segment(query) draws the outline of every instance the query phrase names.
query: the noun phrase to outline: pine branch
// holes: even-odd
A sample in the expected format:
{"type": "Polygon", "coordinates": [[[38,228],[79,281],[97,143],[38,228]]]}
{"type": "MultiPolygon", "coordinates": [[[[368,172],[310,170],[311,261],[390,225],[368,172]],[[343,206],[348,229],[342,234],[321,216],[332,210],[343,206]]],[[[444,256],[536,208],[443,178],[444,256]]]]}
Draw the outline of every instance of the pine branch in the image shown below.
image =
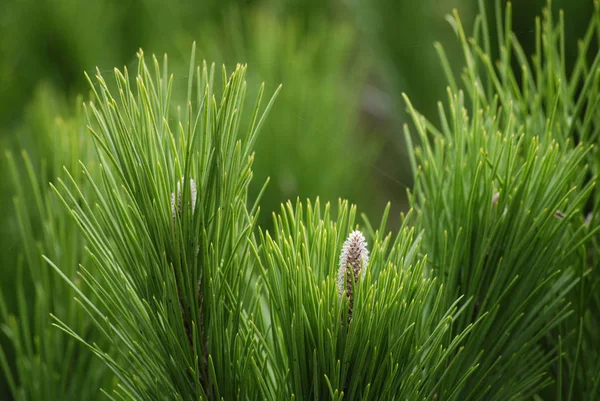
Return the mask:
{"type": "MultiPolygon", "coordinates": [[[[266,354],[258,339],[251,315],[258,312],[254,296],[246,297],[250,283],[243,281],[253,273],[248,254],[255,217],[246,208],[247,190],[251,177],[252,156],[246,142],[256,135],[255,129],[238,138],[238,128],[245,95],[244,67],[239,65],[229,77],[223,69],[224,86],[219,104],[211,84],[214,69],[190,67],[188,102],[183,118],[172,125],[170,101],[173,78],[168,76],[166,56],[162,68],[154,58],[156,76],[152,76],[140,51],[138,71],[133,88],[127,70],[115,72],[119,100],[115,99],[99,71],[94,82],[90,79],[96,100],[87,106],[90,128],[102,166],[100,179],[89,176],[85,164],[81,166],[100,201],[90,204],[72,180],[62,181],[55,190],[91,245],[89,250],[99,274],[106,282],[100,282],[86,270],[82,277],[98,297],[96,303],[80,292],[80,302],[111,341],[114,351],[87,344],[118,375],[121,398],[140,400],[173,399],[263,399],[274,385],[258,371],[247,367],[265,363],[266,354]]],[[[57,320],[57,326],[70,333],[75,333],[65,324],[57,320]]],[[[263,118],[256,111],[253,118],[263,118]]]]}
{"type": "MultiPolygon", "coordinates": [[[[590,161],[596,158],[594,127],[584,124],[598,114],[598,108],[581,107],[595,103],[598,92],[590,83],[596,73],[581,76],[588,45],[583,51],[570,77],[564,69],[564,26],[553,23],[550,10],[536,24],[536,38],[544,37],[544,49],[538,48],[532,67],[511,30],[511,9],[508,3],[504,23],[497,24],[501,58],[496,64],[491,61],[486,10],[480,1],[482,13],[476,21],[474,38],[467,38],[456,12],[449,19],[462,45],[466,66],[462,75],[463,91],[458,86],[451,71],[446,67],[449,85],[446,107],[439,105],[441,128],[425,120],[405,97],[420,142],[410,156],[416,184],[411,197],[411,204],[421,217],[419,227],[424,230],[424,248],[431,261],[430,269],[445,285],[444,304],[449,305],[461,294],[474,301],[457,321],[456,328],[467,327],[485,313],[478,330],[473,331],[467,340],[464,354],[466,365],[452,373],[461,374],[476,362],[480,367],[468,380],[467,391],[456,393],[457,399],[527,399],[552,384],[551,372],[562,356],[558,346],[558,327],[570,325],[576,291],[586,279],[578,253],[596,229],[584,225],[586,203],[597,190],[594,179],[589,178],[590,161]],[[512,56],[520,62],[522,75],[518,79],[512,68],[512,56]],[[582,87],[581,94],[574,91],[574,87],[582,87]]],[[[437,46],[443,65],[448,66],[443,50],[437,46]]],[[[592,380],[580,390],[587,393],[594,385],[592,380]]],[[[451,388],[456,379],[449,379],[441,386],[451,388]]],[[[590,31],[596,31],[597,19],[592,18],[590,31]]],[[[407,128],[406,137],[412,149],[412,140],[407,128]]]]}

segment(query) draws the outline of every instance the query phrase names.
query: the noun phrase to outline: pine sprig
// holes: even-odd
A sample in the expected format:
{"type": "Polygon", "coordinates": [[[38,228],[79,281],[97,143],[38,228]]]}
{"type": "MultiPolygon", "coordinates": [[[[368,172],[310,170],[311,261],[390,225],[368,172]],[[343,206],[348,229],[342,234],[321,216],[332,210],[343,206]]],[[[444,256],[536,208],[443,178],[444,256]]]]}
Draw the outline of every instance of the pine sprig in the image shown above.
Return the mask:
{"type": "MultiPolygon", "coordinates": [[[[23,254],[16,268],[17,310],[12,312],[7,306],[5,297],[0,295],[0,311],[1,331],[11,348],[0,347],[0,371],[8,380],[12,399],[17,401],[46,400],[50,399],[65,400],[95,399],[99,394],[99,387],[110,384],[110,371],[75,339],[65,335],[51,326],[53,314],[67,322],[79,332],[84,340],[106,345],[106,341],[92,329],[92,321],[73,301],[74,291],[66,282],[52,272],[42,258],[42,254],[50,255],[60,265],[61,274],[73,280],[72,286],[94,298],[85,284],[77,278],[78,264],[90,261],[84,251],[85,243],[67,210],[62,209],[46,180],[59,174],[62,165],[75,167],[77,156],[86,158],[93,171],[97,166],[90,143],[81,140],[86,131],[84,117],[79,112],[65,117],[53,116],[37,125],[36,135],[39,141],[49,145],[38,159],[23,151],[19,159],[10,152],[6,154],[15,193],[14,208],[20,236],[19,241],[23,254]],[[7,356],[12,353],[15,359],[9,360],[7,356]]],[[[35,118],[43,119],[49,100],[57,101],[46,88],[34,106],[35,118]]],[[[93,199],[91,188],[79,173],[72,177],[80,186],[82,192],[93,199]]]]}
{"type": "MultiPolygon", "coordinates": [[[[466,367],[458,365],[453,373],[459,374],[477,362],[480,368],[469,378],[468,391],[457,393],[458,399],[526,399],[558,379],[558,325],[566,323],[573,310],[572,295],[585,274],[578,255],[582,245],[590,239],[589,228],[583,225],[586,204],[595,190],[595,181],[590,179],[588,162],[594,158],[594,129],[572,136],[572,127],[582,128],[599,110],[577,107],[577,103],[594,104],[598,91],[586,83],[594,74],[581,75],[588,44],[579,59],[572,76],[567,78],[560,46],[564,27],[554,23],[548,10],[542,24],[538,19],[536,36],[545,38],[543,56],[539,46],[531,67],[510,27],[510,3],[504,24],[497,24],[501,59],[495,64],[490,61],[489,33],[485,9],[481,3],[482,13],[477,21],[473,38],[467,38],[456,13],[449,19],[462,45],[466,66],[462,75],[462,90],[447,67],[449,85],[447,107],[440,105],[440,128],[425,120],[405,97],[420,142],[410,157],[416,184],[410,199],[424,231],[423,246],[431,262],[429,268],[445,285],[445,305],[451,304],[461,294],[472,301],[454,327],[460,328],[472,323],[483,313],[489,313],[468,338],[463,355],[466,367]],[[514,55],[522,66],[522,76],[516,79],[511,64],[514,55]],[[580,94],[571,89],[579,86],[584,86],[580,94]]],[[[443,65],[448,66],[442,47],[437,46],[443,65]]],[[[593,16],[590,30],[595,31],[597,16],[593,16]]],[[[406,137],[412,149],[412,139],[407,128],[406,137]]],[[[451,379],[441,386],[451,387],[455,380],[451,379]]]]}
{"type": "MultiPolygon", "coordinates": [[[[373,239],[372,252],[364,277],[356,281],[353,291],[353,313],[349,313],[349,297],[340,297],[337,280],[340,255],[349,232],[355,229],[356,208],[340,200],[335,218],[328,203],[323,210],[318,200],[313,204],[308,202],[305,207],[299,202],[294,206],[289,201],[275,218],[273,234],[261,233],[261,248],[257,251],[267,294],[270,328],[267,338],[272,350],[273,364],[284,369],[288,376],[277,399],[332,399],[339,400],[420,399],[445,398],[452,390],[439,391],[439,380],[461,352],[459,345],[472,326],[467,328],[454,338],[450,336],[457,311],[457,303],[446,308],[441,305],[440,295],[435,296],[436,280],[423,278],[424,259],[417,258],[421,237],[407,223],[394,240],[391,234],[384,236],[386,217],[373,239]]],[[[466,372],[453,391],[460,390],[470,372],[466,372]]]]}
{"type": "MultiPolygon", "coordinates": [[[[140,400],[173,399],[261,399],[272,383],[263,377],[265,354],[255,335],[251,316],[258,306],[249,291],[252,264],[247,252],[255,217],[246,207],[246,193],[251,177],[252,156],[247,143],[252,140],[263,118],[255,110],[251,131],[239,137],[238,130],[245,91],[245,67],[239,65],[229,78],[223,68],[223,86],[219,102],[213,89],[214,68],[190,66],[188,100],[183,117],[174,124],[170,104],[173,77],[167,75],[167,58],[161,68],[155,58],[152,75],[140,51],[138,72],[133,85],[126,68],[123,73],[115,70],[118,98],[114,98],[106,82],[98,71],[95,82],[90,79],[96,101],[87,105],[88,117],[102,167],[99,179],[90,176],[85,165],[80,165],[99,201],[92,203],[83,197],[70,175],[56,187],[56,192],[76,221],[90,244],[89,251],[101,281],[84,268],[82,278],[97,296],[99,301],[93,302],[82,293],[78,293],[80,302],[113,345],[112,352],[88,342],[89,346],[119,377],[118,398],[140,400]],[[174,215],[171,194],[177,194],[174,215]]],[[[80,339],[67,324],[57,320],[57,326],[80,339]]]]}

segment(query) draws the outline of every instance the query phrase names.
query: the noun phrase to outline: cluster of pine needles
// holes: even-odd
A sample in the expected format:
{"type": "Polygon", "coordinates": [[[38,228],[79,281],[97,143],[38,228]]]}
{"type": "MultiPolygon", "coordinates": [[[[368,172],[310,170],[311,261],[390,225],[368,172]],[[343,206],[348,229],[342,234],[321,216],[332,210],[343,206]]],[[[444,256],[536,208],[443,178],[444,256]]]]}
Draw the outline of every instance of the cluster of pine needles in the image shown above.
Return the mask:
{"type": "Polygon", "coordinates": [[[388,230],[389,205],[375,225],[344,199],[333,205],[314,200],[284,203],[268,229],[257,226],[260,198],[249,199],[254,143],[277,94],[263,97],[263,86],[246,119],[246,66],[238,65],[231,73],[205,63],[197,67],[192,51],[185,104],[171,105],[174,77],[168,73],[168,59],[147,61],[140,50],[137,71],[117,70],[108,82],[99,71],[89,81],[93,96],[78,116],[58,123],[52,158],[37,169],[25,152],[20,159],[8,153],[16,196],[14,202],[24,255],[16,272],[17,312],[12,314],[0,298],[0,329],[9,346],[0,348],[0,366],[15,400],[213,400],[600,400],[600,235],[600,190],[595,179],[600,172],[600,51],[600,6],[597,0],[587,33],[578,44],[578,59],[567,72],[563,13],[556,21],[548,8],[535,23],[536,51],[527,56],[511,29],[511,4],[491,22],[483,5],[469,37],[456,13],[447,17],[462,46],[465,66],[461,72],[452,71],[442,46],[435,45],[448,80],[447,99],[439,103],[439,121],[429,121],[404,97],[412,121],[404,130],[415,184],[409,194],[411,210],[401,216],[401,227],[388,230]],[[492,41],[498,44],[498,60],[493,59],[492,41]],[[46,176],[58,177],[48,187],[46,176]]]}

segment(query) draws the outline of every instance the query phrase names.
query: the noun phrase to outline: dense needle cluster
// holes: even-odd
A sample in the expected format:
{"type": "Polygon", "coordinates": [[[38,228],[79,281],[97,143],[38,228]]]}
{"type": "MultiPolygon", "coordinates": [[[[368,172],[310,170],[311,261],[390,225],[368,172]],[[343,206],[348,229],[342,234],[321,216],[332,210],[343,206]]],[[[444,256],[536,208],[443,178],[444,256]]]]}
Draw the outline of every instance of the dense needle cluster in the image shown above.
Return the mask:
{"type": "MultiPolygon", "coordinates": [[[[311,201],[282,204],[269,230],[257,226],[261,194],[252,200],[248,195],[256,136],[276,93],[261,113],[262,85],[250,121],[241,118],[246,90],[245,67],[238,65],[229,78],[224,67],[221,100],[213,92],[214,68],[189,66],[187,112],[173,113],[170,75],[154,60],[155,77],[144,61],[142,50],[136,80],[115,69],[116,84],[106,83],[99,70],[91,86],[95,99],[86,105],[87,124],[75,120],[50,159],[69,161],[63,171],[60,163],[35,164],[24,152],[22,165],[7,157],[17,193],[14,203],[23,256],[7,300],[0,289],[0,395],[8,384],[12,401],[80,399],[93,401],[107,394],[97,390],[114,387],[114,398],[128,401],[329,399],[339,401],[416,400],[475,401],[484,400],[600,400],[600,292],[596,291],[600,278],[600,205],[598,144],[600,133],[600,57],[596,46],[600,32],[600,0],[594,0],[594,15],[567,74],[563,15],[556,25],[551,4],[535,25],[536,54],[526,55],[511,27],[512,12],[508,1],[505,20],[496,0],[496,39],[482,0],[473,35],[466,34],[456,12],[448,17],[463,48],[465,66],[460,86],[442,47],[436,44],[448,82],[448,101],[440,104],[437,124],[422,114],[403,96],[415,129],[404,128],[414,183],[407,195],[411,211],[400,216],[401,226],[388,230],[389,202],[377,227],[364,218],[372,242],[369,250],[362,231],[354,231],[357,208],[340,199],[336,208],[311,201]],[[45,187],[48,175],[64,177],[45,187]],[[90,140],[82,141],[82,130],[90,129],[90,140]],[[339,251],[338,275],[332,272],[339,251]],[[110,93],[113,86],[119,87],[119,97],[110,93]]],[[[54,126],[45,140],[55,140],[54,126]]]]}

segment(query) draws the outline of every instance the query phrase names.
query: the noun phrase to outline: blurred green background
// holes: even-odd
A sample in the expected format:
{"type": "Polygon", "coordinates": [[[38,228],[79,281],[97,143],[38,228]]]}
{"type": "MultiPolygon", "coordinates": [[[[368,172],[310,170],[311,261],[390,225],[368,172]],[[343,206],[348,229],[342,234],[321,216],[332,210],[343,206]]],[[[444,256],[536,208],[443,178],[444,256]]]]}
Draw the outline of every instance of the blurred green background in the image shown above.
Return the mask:
{"type": "MultiPolygon", "coordinates": [[[[468,33],[478,8],[478,0],[207,0],[203,1],[113,0],[0,0],[0,211],[3,215],[0,226],[0,291],[11,307],[15,265],[20,251],[4,150],[28,149],[35,164],[54,157],[47,146],[56,133],[56,116],[67,119],[76,112],[76,96],[90,92],[83,71],[93,74],[96,67],[107,77],[115,66],[135,70],[137,49],[143,48],[146,55],[168,53],[170,70],[179,74],[175,86],[185,87],[191,45],[196,40],[198,58],[233,68],[237,62],[248,64],[248,99],[252,99],[260,83],[264,81],[268,95],[282,82],[283,88],[256,145],[255,176],[251,198],[257,194],[267,177],[272,178],[263,198],[261,224],[269,226],[271,212],[288,199],[320,196],[325,202],[347,197],[372,219],[378,219],[386,202],[391,201],[393,216],[406,208],[406,189],[412,186],[400,128],[407,121],[400,95],[405,91],[419,110],[435,121],[436,102],[445,98],[445,81],[432,43],[439,40],[445,48],[456,73],[460,72],[462,55],[445,15],[457,7],[468,33]]],[[[582,36],[592,9],[592,0],[565,0],[552,2],[554,12],[564,8],[568,56],[573,60],[576,54],[576,39],[582,36]]],[[[517,0],[513,5],[514,29],[528,53],[532,52],[535,20],[546,0],[517,0]]],[[[490,21],[494,21],[494,0],[487,0],[490,21]]],[[[0,380],[0,395],[6,392],[0,380]]]]}
{"type": "MultiPolygon", "coordinates": [[[[238,62],[249,64],[249,89],[264,81],[271,93],[280,82],[285,86],[257,145],[255,190],[269,175],[272,179],[265,197],[263,209],[268,212],[289,198],[322,196],[326,201],[344,197],[356,202],[369,214],[378,212],[387,200],[402,209],[406,185],[410,187],[400,130],[405,118],[399,95],[405,91],[419,110],[434,118],[437,101],[444,98],[444,81],[432,43],[437,40],[444,45],[458,72],[461,56],[451,29],[444,17],[456,7],[468,29],[477,11],[477,0],[371,0],[366,2],[355,0],[238,0],[172,1],[144,0],[128,1],[106,0],[4,0],[0,6],[0,136],[2,146],[35,149],[43,127],[33,121],[48,110],[69,113],[69,106],[61,111],[57,105],[89,91],[83,71],[93,74],[96,66],[107,76],[115,66],[135,67],[135,53],[141,46],[147,55],[168,53],[171,69],[185,73],[192,42],[197,41],[199,58],[233,67],[238,62]],[[49,90],[54,93],[43,107],[37,99],[49,90]]],[[[532,46],[534,16],[540,12],[545,0],[514,3],[514,27],[526,47],[532,46]]],[[[572,39],[580,37],[592,6],[592,0],[554,1],[553,8],[565,8],[567,31],[572,39]]],[[[568,46],[573,56],[577,47],[568,46]]]]}

